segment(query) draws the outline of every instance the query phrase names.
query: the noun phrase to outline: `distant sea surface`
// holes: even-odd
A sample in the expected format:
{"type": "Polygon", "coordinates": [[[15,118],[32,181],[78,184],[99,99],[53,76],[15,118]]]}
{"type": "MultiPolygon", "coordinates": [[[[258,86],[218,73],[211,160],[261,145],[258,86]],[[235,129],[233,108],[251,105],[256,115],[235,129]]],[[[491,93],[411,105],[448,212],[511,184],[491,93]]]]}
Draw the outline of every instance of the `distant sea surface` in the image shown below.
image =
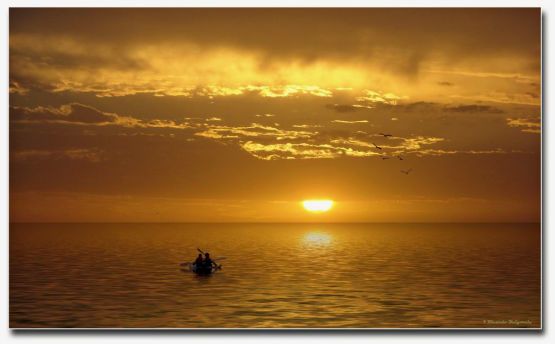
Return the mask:
{"type": "Polygon", "coordinates": [[[540,224],[144,224],[10,224],[10,326],[21,328],[208,328],[423,328],[540,327],[541,281],[541,238],[540,224]],[[224,256],[221,270],[210,276],[198,276],[181,268],[179,263],[195,260],[198,247],[216,257],[224,256]]]}

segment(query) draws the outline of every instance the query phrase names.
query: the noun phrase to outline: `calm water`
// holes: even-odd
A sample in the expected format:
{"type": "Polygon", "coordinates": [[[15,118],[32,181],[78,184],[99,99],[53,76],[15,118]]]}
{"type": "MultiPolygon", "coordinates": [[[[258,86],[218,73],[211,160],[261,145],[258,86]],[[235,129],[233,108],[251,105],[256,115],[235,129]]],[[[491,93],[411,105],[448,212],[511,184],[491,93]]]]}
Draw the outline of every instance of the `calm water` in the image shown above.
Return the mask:
{"type": "Polygon", "coordinates": [[[293,225],[161,224],[12,224],[10,230],[10,327],[329,327],[540,327],[540,229],[538,224],[487,224],[469,225],[421,224],[417,225],[379,224],[293,225]],[[197,247],[210,251],[214,257],[225,256],[222,270],[207,278],[180,271],[179,262],[194,260],[197,247]],[[520,321],[517,326],[509,321],[520,321]]]}

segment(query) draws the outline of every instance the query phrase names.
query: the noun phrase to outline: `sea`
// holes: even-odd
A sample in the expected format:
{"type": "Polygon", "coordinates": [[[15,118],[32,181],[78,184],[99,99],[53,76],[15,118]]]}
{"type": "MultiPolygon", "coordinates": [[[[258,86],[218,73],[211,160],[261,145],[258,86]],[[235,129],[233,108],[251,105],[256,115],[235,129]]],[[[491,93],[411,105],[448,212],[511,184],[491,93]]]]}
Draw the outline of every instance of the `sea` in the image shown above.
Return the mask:
{"type": "Polygon", "coordinates": [[[459,328],[541,328],[541,224],[205,224],[37,224],[11,223],[9,235],[9,322],[11,328],[223,328],[307,329],[326,328],[356,329],[459,328]],[[209,276],[200,276],[188,270],[185,263],[195,260],[199,249],[215,258],[222,268],[209,276]]]}

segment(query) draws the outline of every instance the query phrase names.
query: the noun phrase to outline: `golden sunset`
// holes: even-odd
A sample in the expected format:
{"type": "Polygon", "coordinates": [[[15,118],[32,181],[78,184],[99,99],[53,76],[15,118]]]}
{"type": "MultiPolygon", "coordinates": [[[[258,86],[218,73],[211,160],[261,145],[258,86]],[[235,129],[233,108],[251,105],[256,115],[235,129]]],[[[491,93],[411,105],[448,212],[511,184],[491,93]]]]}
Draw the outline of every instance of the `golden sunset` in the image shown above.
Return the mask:
{"type": "Polygon", "coordinates": [[[534,8],[11,8],[9,12],[9,137],[10,327],[18,328],[540,328],[541,198],[541,9],[534,8]],[[217,299],[201,292],[198,287],[218,293],[217,299]]]}
{"type": "Polygon", "coordinates": [[[327,221],[334,222],[537,222],[540,214],[540,38],[539,11],[534,9],[373,9],[369,10],[281,9],[191,9],[174,11],[161,9],[11,9],[10,35],[11,219],[20,222],[175,222],[204,221],[311,222],[309,214],[298,211],[297,202],[313,195],[329,195],[342,204],[327,221]],[[414,169],[408,176],[400,171],[414,169]],[[286,17],[288,25],[279,24],[286,17]]]}

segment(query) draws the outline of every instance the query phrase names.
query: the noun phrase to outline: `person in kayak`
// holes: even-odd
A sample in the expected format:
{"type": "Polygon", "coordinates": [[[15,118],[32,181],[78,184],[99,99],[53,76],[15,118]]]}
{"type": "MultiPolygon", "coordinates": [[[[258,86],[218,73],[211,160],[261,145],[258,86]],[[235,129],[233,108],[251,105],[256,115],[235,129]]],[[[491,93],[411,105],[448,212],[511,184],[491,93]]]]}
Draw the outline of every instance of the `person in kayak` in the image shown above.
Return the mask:
{"type": "Polygon", "coordinates": [[[204,261],[202,255],[203,254],[199,254],[195,261],[194,260],[194,265],[197,267],[201,267],[203,265],[204,261]]]}
{"type": "Polygon", "coordinates": [[[211,270],[214,265],[215,268],[216,264],[211,260],[209,253],[205,253],[205,259],[204,257],[203,265],[204,269],[209,270],[211,270]]]}

